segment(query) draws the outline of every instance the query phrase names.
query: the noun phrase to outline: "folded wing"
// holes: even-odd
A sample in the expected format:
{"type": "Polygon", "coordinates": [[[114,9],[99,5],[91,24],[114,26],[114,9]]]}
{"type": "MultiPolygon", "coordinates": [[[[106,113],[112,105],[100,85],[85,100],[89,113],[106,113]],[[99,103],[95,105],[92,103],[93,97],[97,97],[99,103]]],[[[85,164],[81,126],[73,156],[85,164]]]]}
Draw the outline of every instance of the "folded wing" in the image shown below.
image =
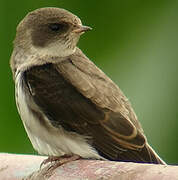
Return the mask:
{"type": "Polygon", "coordinates": [[[41,66],[34,67],[26,71],[24,75],[26,83],[33,98],[36,103],[46,115],[50,121],[55,126],[62,126],[66,130],[75,132],[89,137],[89,143],[91,143],[102,156],[111,160],[117,160],[143,162],[161,163],[158,157],[150,149],[146,144],[146,140],[143,134],[143,131],[127,99],[116,85],[99,69],[77,49],[77,52],[66,60],[56,64],[48,64],[41,66]]]}

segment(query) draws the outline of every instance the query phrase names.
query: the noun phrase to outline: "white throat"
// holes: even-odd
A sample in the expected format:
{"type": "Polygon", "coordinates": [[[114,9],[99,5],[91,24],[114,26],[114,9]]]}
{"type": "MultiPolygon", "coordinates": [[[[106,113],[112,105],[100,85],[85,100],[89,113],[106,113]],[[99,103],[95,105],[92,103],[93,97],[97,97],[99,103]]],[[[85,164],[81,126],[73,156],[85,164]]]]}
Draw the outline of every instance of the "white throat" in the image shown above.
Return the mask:
{"type": "Polygon", "coordinates": [[[68,48],[67,46],[62,43],[56,42],[57,43],[52,43],[45,47],[33,47],[33,51],[35,50],[38,55],[42,57],[45,56],[53,56],[62,57],[66,57],[74,53],[76,49],[76,47],[72,49],[73,48],[68,48]]]}
{"type": "Polygon", "coordinates": [[[18,64],[17,70],[24,71],[32,66],[45,64],[46,63],[57,63],[61,61],[66,57],[71,55],[76,52],[76,47],[73,49],[68,48],[61,44],[53,43],[46,47],[39,47],[31,46],[30,50],[29,48],[29,53],[26,53],[26,56],[23,49],[18,49],[15,51],[13,51],[13,54],[11,58],[18,64]]]}

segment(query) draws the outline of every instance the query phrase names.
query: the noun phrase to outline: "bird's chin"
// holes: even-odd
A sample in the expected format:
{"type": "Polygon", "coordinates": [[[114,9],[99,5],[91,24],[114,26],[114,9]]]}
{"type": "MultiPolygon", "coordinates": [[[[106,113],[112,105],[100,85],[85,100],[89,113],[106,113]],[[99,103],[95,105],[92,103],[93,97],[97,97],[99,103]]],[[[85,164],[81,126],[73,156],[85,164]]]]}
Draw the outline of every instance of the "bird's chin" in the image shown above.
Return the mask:
{"type": "Polygon", "coordinates": [[[76,37],[72,39],[71,46],[73,49],[76,47],[80,38],[81,33],[80,35],[78,34],[79,35],[75,36],[76,37]]]}

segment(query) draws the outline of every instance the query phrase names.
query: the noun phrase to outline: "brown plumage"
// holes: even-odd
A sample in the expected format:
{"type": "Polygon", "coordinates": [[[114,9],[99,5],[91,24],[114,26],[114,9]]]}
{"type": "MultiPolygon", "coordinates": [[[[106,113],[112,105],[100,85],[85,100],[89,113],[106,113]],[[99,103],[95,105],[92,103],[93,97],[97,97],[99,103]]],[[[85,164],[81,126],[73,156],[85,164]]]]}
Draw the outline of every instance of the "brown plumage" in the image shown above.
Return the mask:
{"type": "Polygon", "coordinates": [[[23,20],[19,28],[26,40],[19,40],[20,36],[19,31],[15,43],[20,44],[23,60],[20,61],[17,50],[17,44],[12,56],[11,65],[16,83],[17,105],[25,127],[34,147],[39,153],[51,155],[72,154],[77,154],[85,158],[94,158],[98,159],[103,157],[106,159],[117,161],[125,161],[142,162],[164,164],[164,163],[148,144],[143,132],[142,128],[129,102],[117,85],[110,79],[86,57],[80,49],[75,48],[80,34],[88,29],[80,28],[81,22],[78,18],[67,11],[55,8],[43,8],[32,13],[23,20]],[[45,24],[58,23],[64,25],[59,34],[51,33],[45,24]],[[52,55],[53,47],[58,46],[58,42],[60,42],[58,55],[52,55]],[[35,48],[40,51],[28,51],[27,46],[35,48]],[[25,99],[26,108],[22,107],[22,99],[25,99]],[[26,28],[32,25],[30,33],[26,28]],[[33,117],[33,124],[29,116],[30,113],[33,117]],[[23,92],[24,96],[20,98],[20,92],[23,92]],[[49,150],[42,149],[48,145],[49,150]],[[71,144],[67,142],[66,138],[70,139],[71,144]],[[40,129],[43,131],[38,133],[36,129],[40,129]],[[66,52],[61,52],[61,47],[66,52]],[[65,143],[59,144],[58,140],[65,143]],[[27,38],[30,42],[26,43],[27,38]],[[75,31],[76,27],[80,29],[75,31]],[[35,139],[38,138],[38,144],[35,139]],[[28,112],[24,113],[27,108],[28,112]],[[25,54],[29,58],[24,57],[25,54]],[[60,137],[64,137],[61,141],[60,137]],[[82,150],[79,146],[83,146],[82,150]]]}

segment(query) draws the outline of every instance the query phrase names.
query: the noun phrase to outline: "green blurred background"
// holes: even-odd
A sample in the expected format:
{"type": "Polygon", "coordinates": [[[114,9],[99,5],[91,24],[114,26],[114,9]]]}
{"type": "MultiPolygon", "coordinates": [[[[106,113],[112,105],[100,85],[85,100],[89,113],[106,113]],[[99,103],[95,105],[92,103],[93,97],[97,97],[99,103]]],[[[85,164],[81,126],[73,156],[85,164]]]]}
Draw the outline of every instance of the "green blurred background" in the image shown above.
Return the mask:
{"type": "Polygon", "coordinates": [[[79,46],[85,53],[92,60],[108,75],[118,84],[132,103],[137,115],[143,126],[149,142],[162,158],[169,164],[178,164],[178,94],[177,96],[178,88],[178,1],[170,0],[151,0],[147,1],[141,0],[109,0],[111,1],[104,0],[100,1],[92,0],[88,1],[80,0],[32,0],[28,1],[20,0],[16,1],[8,0],[0,0],[0,7],[0,80],[1,84],[0,93],[0,152],[23,153],[35,153],[28,139],[16,109],[14,98],[14,87],[9,66],[9,60],[12,50],[12,42],[14,38],[16,26],[26,13],[40,7],[47,7],[52,6],[61,7],[69,10],[80,17],[85,25],[90,25],[94,29],[80,38],[79,46]]]}

